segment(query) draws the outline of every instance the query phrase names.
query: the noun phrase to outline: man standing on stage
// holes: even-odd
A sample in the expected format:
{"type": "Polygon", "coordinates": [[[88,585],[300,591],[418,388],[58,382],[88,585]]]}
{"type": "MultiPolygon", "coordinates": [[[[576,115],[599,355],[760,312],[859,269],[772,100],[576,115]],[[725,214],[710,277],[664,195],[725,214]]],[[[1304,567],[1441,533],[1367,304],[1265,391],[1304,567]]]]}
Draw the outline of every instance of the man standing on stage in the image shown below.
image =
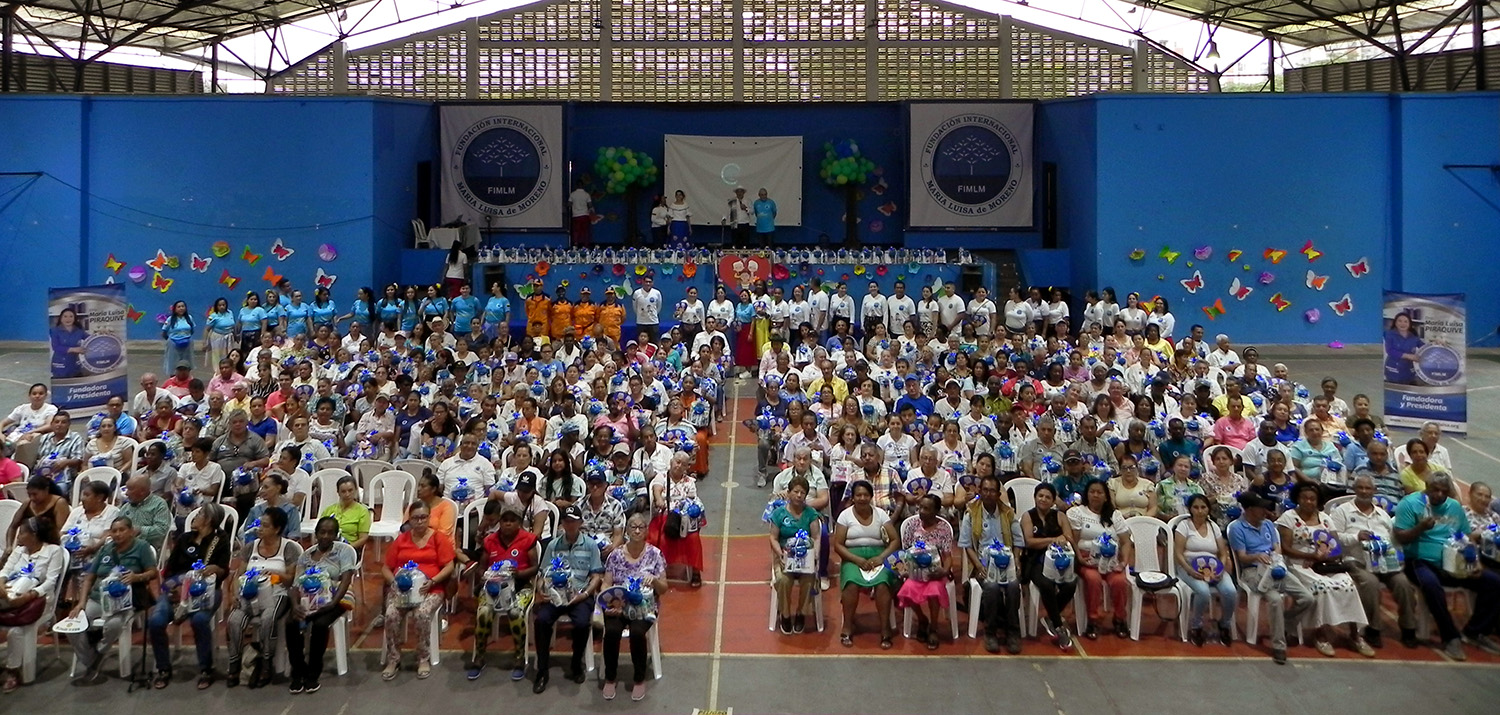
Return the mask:
{"type": "Polygon", "coordinates": [[[753,205],[756,233],[762,248],[769,248],[773,242],[777,212],[776,202],[768,198],[768,193],[765,188],[761,188],[758,193],[758,198],[753,205]]]}
{"type": "Polygon", "coordinates": [[[730,227],[732,244],[737,247],[746,247],[750,245],[751,221],[755,218],[748,203],[745,198],[746,191],[745,187],[735,187],[734,192],[734,197],[728,200],[728,223],[730,227]]]}
{"type": "Polygon", "coordinates": [[[575,183],[575,187],[569,196],[569,200],[571,212],[571,239],[573,247],[586,247],[592,244],[591,234],[592,220],[594,212],[591,195],[583,187],[581,183],[575,183]]]}

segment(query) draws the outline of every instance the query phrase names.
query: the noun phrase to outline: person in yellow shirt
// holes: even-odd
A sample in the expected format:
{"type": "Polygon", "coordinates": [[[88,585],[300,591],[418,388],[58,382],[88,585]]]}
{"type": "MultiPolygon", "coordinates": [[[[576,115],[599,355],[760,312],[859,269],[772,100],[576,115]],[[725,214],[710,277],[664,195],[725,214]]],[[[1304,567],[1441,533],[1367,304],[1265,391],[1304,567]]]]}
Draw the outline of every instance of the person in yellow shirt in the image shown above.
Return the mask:
{"type": "Polygon", "coordinates": [[[605,292],[605,303],[598,307],[596,327],[618,347],[620,343],[622,328],[625,317],[625,307],[619,304],[615,291],[610,290],[605,292]]]}
{"type": "Polygon", "coordinates": [[[534,338],[547,336],[550,316],[551,300],[541,289],[541,284],[539,280],[534,285],[534,293],[525,300],[525,309],[527,325],[526,330],[527,335],[534,338]]]}
{"type": "Polygon", "coordinates": [[[576,335],[580,336],[589,335],[597,319],[599,306],[592,301],[590,288],[586,286],[580,289],[580,298],[573,308],[573,323],[576,335]]]}
{"type": "Polygon", "coordinates": [[[821,375],[813,380],[806,388],[805,393],[811,399],[815,399],[825,385],[832,389],[836,400],[840,405],[848,396],[848,386],[845,380],[835,375],[834,370],[834,363],[830,360],[824,359],[820,365],[821,375]]]}
{"type": "Polygon", "coordinates": [[[550,307],[550,337],[555,341],[559,341],[568,328],[573,327],[574,317],[574,304],[566,299],[566,286],[559,285],[556,290],[554,299],[550,307]]]}

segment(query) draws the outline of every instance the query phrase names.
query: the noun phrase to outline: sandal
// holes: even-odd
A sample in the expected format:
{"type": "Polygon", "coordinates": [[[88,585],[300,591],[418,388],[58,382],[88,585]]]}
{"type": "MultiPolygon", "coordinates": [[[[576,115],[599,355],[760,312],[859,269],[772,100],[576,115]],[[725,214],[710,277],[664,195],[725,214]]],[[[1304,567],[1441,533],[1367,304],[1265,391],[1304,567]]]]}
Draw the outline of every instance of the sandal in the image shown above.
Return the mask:
{"type": "Polygon", "coordinates": [[[151,682],[152,688],[158,690],[166,688],[171,681],[172,675],[170,671],[157,671],[154,676],[151,682]]]}
{"type": "Polygon", "coordinates": [[[399,671],[399,663],[395,662],[392,662],[384,668],[381,674],[382,681],[391,681],[395,679],[399,671]]]}
{"type": "Polygon", "coordinates": [[[20,687],[20,680],[18,674],[13,671],[7,671],[2,685],[0,685],[0,692],[8,694],[13,692],[20,687]]]}
{"type": "Polygon", "coordinates": [[[199,675],[197,683],[197,690],[203,690],[208,689],[214,683],[214,674],[211,672],[205,672],[199,675]]]}
{"type": "Polygon", "coordinates": [[[841,645],[847,648],[853,646],[852,634],[845,633],[840,635],[840,641],[841,645]]]}
{"type": "Polygon", "coordinates": [[[418,666],[416,676],[419,679],[427,679],[431,674],[431,667],[429,662],[425,661],[418,666]]]}

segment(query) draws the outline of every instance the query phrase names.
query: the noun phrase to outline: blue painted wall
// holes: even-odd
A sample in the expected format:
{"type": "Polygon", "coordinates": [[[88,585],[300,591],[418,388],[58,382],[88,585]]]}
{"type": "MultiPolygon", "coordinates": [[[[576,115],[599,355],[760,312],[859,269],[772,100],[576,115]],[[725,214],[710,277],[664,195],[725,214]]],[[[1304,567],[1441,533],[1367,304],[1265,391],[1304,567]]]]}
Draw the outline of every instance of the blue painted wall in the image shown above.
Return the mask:
{"type": "MultiPolygon", "coordinates": [[[[1039,232],[908,234],[907,244],[1022,248],[1033,281],[1072,284],[1075,293],[1104,284],[1168,297],[1183,325],[1206,320],[1200,308],[1222,298],[1228,313],[1213,324],[1245,341],[1371,343],[1382,287],[1470,293],[1475,337],[1500,323],[1500,306],[1483,299],[1500,274],[1500,184],[1489,169],[1452,169],[1445,164],[1500,164],[1500,93],[1456,95],[1339,95],[1105,96],[1044,103],[1038,110],[1037,158],[1058,164],[1059,251],[1041,250],[1039,232]],[[1355,281],[1342,264],[1368,255],[1372,275],[1355,281]],[[1355,312],[1337,319],[1328,304],[1349,291],[1355,312]],[[1235,277],[1255,290],[1243,303],[1226,294],[1235,277]],[[1313,264],[1296,252],[1308,239],[1326,255],[1313,264]],[[1179,284],[1200,270],[1206,287],[1192,296],[1179,284]],[[1330,278],[1323,292],[1305,286],[1308,268],[1330,278]],[[1279,290],[1293,305],[1279,314],[1266,300],[1279,290]],[[1275,267],[1260,256],[1270,246],[1290,253],[1275,267]],[[1156,256],[1163,245],[1182,253],[1173,265],[1156,256]],[[1302,317],[1313,306],[1323,313],[1315,326],[1302,317]],[[1202,245],[1214,252],[1205,262],[1191,256],[1202,245]],[[1275,274],[1271,286],[1256,280],[1264,270],[1275,274]],[[1136,247],[1148,254],[1141,262],[1127,259],[1136,247]],[[1238,263],[1227,262],[1230,249],[1245,251],[1238,263]]],[[[415,163],[436,158],[435,107],[425,103],[363,98],[194,97],[19,97],[0,98],[0,172],[42,172],[42,176],[0,176],[0,279],[16,287],[9,306],[19,316],[41,316],[45,287],[103,282],[108,255],[141,266],[160,249],[182,261],[166,294],[129,281],[129,300],[148,316],[130,329],[136,339],[156,334],[153,317],[181,298],[199,313],[216,297],[266,289],[267,267],[309,290],[319,267],[339,277],[333,293],[345,305],[359,285],[436,278],[435,263],[411,260],[406,246],[417,194],[415,163]],[[222,239],[232,248],[203,274],[190,271],[189,259],[222,239]],[[268,250],[278,237],[296,253],[278,262],[268,250]],[[218,283],[225,268],[242,281],[234,292],[218,283]],[[324,243],[339,251],[332,263],[317,258],[324,243]],[[263,257],[252,267],[240,256],[246,246],[263,257]]],[[[662,133],[804,135],[805,227],[787,230],[789,241],[841,236],[842,198],[816,180],[823,142],[851,136],[884,171],[887,192],[863,199],[860,214],[868,242],[900,241],[906,195],[901,104],[825,105],[802,107],[615,106],[572,105],[568,152],[580,172],[588,170],[600,145],[629,145],[659,155],[662,133]],[[898,206],[889,218],[875,209],[889,201],[898,206]]],[[[0,339],[42,339],[41,320],[26,318],[0,326],[0,339]]],[[[619,199],[605,199],[598,208],[617,217],[595,227],[606,241],[621,235],[619,199]]],[[[542,243],[539,233],[505,238],[542,243]]]]}

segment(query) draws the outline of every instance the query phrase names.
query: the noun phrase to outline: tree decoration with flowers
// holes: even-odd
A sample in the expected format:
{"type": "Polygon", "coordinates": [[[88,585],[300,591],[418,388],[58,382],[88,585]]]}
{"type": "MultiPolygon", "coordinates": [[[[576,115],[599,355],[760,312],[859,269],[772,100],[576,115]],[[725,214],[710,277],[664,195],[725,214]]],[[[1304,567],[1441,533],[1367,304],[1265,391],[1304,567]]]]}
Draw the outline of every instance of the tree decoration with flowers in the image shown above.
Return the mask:
{"type": "Polygon", "coordinates": [[[843,191],[845,196],[845,245],[851,247],[858,246],[858,218],[857,214],[859,190],[875,167],[874,162],[862,156],[858,144],[852,139],[844,139],[837,142],[824,143],[825,153],[820,165],[820,176],[829,186],[843,191]]]}
{"type": "Polygon", "coordinates": [[[625,240],[627,245],[638,245],[640,236],[637,218],[640,193],[641,189],[655,184],[659,176],[659,170],[651,156],[644,152],[626,147],[599,147],[594,169],[602,184],[604,193],[608,195],[622,195],[625,203],[625,240]]]}

